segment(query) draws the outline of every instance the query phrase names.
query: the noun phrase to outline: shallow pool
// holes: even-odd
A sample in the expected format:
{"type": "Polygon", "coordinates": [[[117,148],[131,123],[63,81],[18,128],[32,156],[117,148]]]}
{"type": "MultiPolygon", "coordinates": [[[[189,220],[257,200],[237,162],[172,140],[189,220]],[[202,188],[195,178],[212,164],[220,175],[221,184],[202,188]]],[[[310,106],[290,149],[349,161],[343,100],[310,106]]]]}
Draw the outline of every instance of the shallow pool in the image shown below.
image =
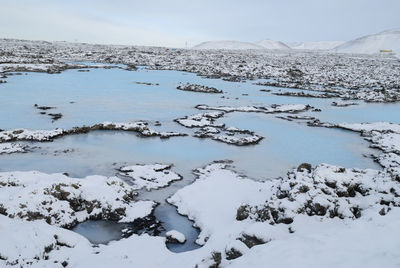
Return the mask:
{"type": "MultiPolygon", "coordinates": [[[[189,184],[195,179],[192,170],[215,160],[231,159],[239,172],[257,180],[267,180],[283,176],[291,169],[304,162],[313,164],[326,163],[349,167],[380,168],[368,155],[376,153],[359,134],[337,129],[311,128],[300,122],[290,122],[278,119],[276,114],[244,113],[229,113],[217,121],[227,125],[251,130],[264,137],[260,144],[240,147],[211,140],[192,137],[194,130],[183,127],[172,121],[183,116],[204,112],[194,108],[197,104],[238,106],[300,103],[311,105],[323,111],[303,113],[328,122],[362,122],[385,121],[400,123],[400,117],[396,115],[400,108],[399,104],[371,104],[360,102],[358,106],[342,107],[331,107],[332,99],[303,98],[271,95],[275,91],[290,90],[255,85],[254,81],[240,82],[229,82],[218,79],[206,79],[190,73],[174,71],[153,71],[142,68],[137,71],[129,71],[119,68],[103,69],[99,68],[84,72],[77,70],[68,70],[59,74],[31,73],[8,76],[6,84],[0,85],[0,129],[14,129],[18,128],[39,129],[70,128],[76,126],[96,124],[105,121],[129,122],[144,119],[152,123],[159,121],[162,125],[154,128],[158,130],[177,131],[189,134],[189,136],[166,139],[140,137],[133,132],[97,131],[86,134],[65,136],[50,142],[37,143],[25,142],[33,149],[28,153],[22,154],[0,155],[0,171],[35,170],[49,173],[66,172],[73,177],[83,177],[93,174],[115,176],[118,168],[125,165],[140,163],[174,163],[173,170],[182,175],[183,180],[172,183],[169,187],[153,191],[140,191],[139,198],[158,201],[160,205],[155,211],[155,216],[161,220],[166,230],[175,229],[185,234],[189,240],[183,245],[167,245],[175,253],[198,248],[194,243],[199,232],[186,217],[178,215],[175,208],[165,203],[165,199],[182,187],[189,184]],[[179,84],[187,82],[211,86],[223,90],[224,94],[208,94],[182,91],[175,89],[179,84]],[[56,107],[50,113],[62,113],[63,117],[53,122],[48,115],[35,108],[34,104],[56,107]],[[268,88],[273,92],[259,91],[268,88]]],[[[121,237],[121,226],[110,222],[97,221],[81,224],[74,230],[86,236],[94,243],[104,243],[121,237]]]]}

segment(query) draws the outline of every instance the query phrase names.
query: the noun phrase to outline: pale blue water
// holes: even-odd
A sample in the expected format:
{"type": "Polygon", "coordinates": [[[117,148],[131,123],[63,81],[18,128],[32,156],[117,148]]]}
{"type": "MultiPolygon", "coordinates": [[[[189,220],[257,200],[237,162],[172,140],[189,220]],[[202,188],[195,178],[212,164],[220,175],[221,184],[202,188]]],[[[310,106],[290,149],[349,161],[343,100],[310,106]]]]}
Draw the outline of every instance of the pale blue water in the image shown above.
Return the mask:
{"type": "MultiPolygon", "coordinates": [[[[155,213],[167,230],[175,229],[184,233],[189,241],[184,245],[168,245],[171,250],[179,252],[196,248],[193,243],[199,233],[186,218],[178,215],[174,207],[165,204],[166,198],[195,179],[192,170],[218,159],[231,159],[239,172],[258,180],[272,179],[286,174],[288,170],[304,162],[313,164],[326,163],[348,167],[379,168],[371,159],[364,156],[376,152],[356,133],[334,129],[308,127],[304,124],[277,119],[275,115],[248,113],[230,113],[218,120],[231,126],[253,130],[265,138],[259,145],[240,147],[189,136],[162,140],[156,137],[142,138],[133,133],[99,131],[85,134],[64,137],[48,143],[27,143],[33,146],[41,146],[26,154],[0,155],[0,171],[25,170],[38,170],[44,172],[67,172],[74,177],[82,177],[93,174],[116,175],[116,169],[124,165],[139,163],[173,163],[175,170],[185,178],[166,188],[151,192],[141,191],[139,196],[143,199],[151,199],[162,203],[155,213]],[[71,152],[63,153],[68,148],[71,152]]],[[[323,109],[320,113],[310,112],[304,113],[328,122],[361,122],[384,121],[400,123],[400,104],[367,104],[359,101],[360,105],[341,108],[330,105],[333,100],[276,96],[259,90],[267,88],[277,91],[290,90],[253,85],[254,81],[243,83],[228,82],[218,79],[206,79],[190,73],[171,71],[150,71],[142,68],[138,71],[128,71],[120,69],[90,69],[90,73],[71,70],[58,74],[30,73],[26,75],[10,76],[6,79],[8,83],[0,85],[0,129],[11,129],[20,128],[37,129],[70,128],[74,126],[88,125],[106,121],[133,121],[137,120],[160,121],[163,125],[159,129],[193,134],[193,130],[185,128],[175,123],[173,119],[201,112],[193,108],[197,104],[238,106],[301,103],[323,109]],[[187,92],[174,89],[181,82],[197,83],[224,90],[224,95],[187,92]],[[58,107],[47,112],[63,114],[63,118],[53,123],[50,118],[34,108],[34,104],[58,107]],[[137,84],[133,82],[148,82],[160,84],[150,86],[137,84]]],[[[99,222],[76,227],[94,241],[106,242],[121,237],[118,227],[99,222]]]]}
{"type": "Polygon", "coordinates": [[[128,224],[117,224],[114,222],[103,220],[96,220],[98,221],[89,220],[89,221],[79,224],[71,230],[86,237],[91,243],[96,244],[106,244],[111,241],[121,239],[122,235],[122,230],[126,228],[128,224]]]}

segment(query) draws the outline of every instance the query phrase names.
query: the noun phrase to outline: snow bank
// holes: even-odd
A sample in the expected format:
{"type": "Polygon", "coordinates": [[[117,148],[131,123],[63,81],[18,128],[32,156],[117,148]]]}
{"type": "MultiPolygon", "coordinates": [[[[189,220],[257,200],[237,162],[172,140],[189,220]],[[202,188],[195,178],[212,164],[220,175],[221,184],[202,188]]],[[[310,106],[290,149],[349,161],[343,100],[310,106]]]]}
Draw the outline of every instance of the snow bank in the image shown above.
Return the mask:
{"type": "Polygon", "coordinates": [[[27,222],[19,219],[11,219],[0,214],[0,235],[1,239],[0,248],[0,266],[14,266],[29,267],[41,262],[40,267],[63,267],[63,264],[68,264],[69,255],[80,255],[93,254],[93,250],[89,241],[85,238],[71,231],[49,225],[42,221],[27,222]]]}

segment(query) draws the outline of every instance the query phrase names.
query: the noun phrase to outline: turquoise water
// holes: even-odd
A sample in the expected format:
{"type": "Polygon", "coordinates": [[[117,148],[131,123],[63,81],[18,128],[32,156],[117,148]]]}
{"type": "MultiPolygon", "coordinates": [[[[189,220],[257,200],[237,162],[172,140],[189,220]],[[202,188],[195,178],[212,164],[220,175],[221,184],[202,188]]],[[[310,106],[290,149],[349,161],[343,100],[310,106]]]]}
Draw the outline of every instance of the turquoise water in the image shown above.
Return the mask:
{"type": "MultiPolygon", "coordinates": [[[[239,106],[302,103],[322,109],[321,113],[311,112],[304,113],[328,122],[361,122],[384,121],[400,123],[400,104],[368,104],[359,101],[360,105],[341,108],[331,106],[332,99],[322,99],[276,96],[259,90],[267,88],[273,91],[288,90],[254,85],[254,81],[236,83],[215,79],[206,79],[190,73],[171,71],[152,71],[142,68],[137,71],[115,69],[92,69],[88,72],[70,70],[57,74],[33,73],[10,76],[6,79],[8,83],[0,85],[0,129],[13,129],[18,128],[39,129],[70,128],[76,126],[93,124],[105,121],[127,121],[146,120],[150,122],[160,121],[163,125],[154,129],[189,133],[189,137],[179,137],[162,140],[156,137],[148,138],[138,137],[135,133],[98,131],[85,134],[63,137],[47,143],[26,143],[31,146],[39,146],[26,154],[0,155],[0,171],[27,170],[37,170],[48,173],[67,172],[73,177],[83,177],[93,174],[112,176],[117,173],[116,169],[124,165],[140,163],[174,163],[173,170],[182,175],[183,179],[166,188],[151,192],[141,191],[139,198],[154,200],[161,203],[155,214],[163,222],[166,229],[175,229],[184,233],[188,238],[186,245],[168,245],[171,250],[179,252],[196,248],[194,244],[198,232],[186,218],[178,215],[174,207],[165,204],[165,199],[182,187],[189,184],[195,179],[192,170],[218,159],[231,159],[239,172],[258,180],[272,179],[285,175],[287,171],[304,162],[313,164],[326,163],[349,167],[380,168],[373,160],[365,156],[375,152],[358,134],[342,130],[309,127],[301,123],[282,120],[272,114],[244,113],[229,113],[217,121],[227,125],[252,130],[265,138],[257,145],[239,147],[210,140],[191,137],[194,131],[178,125],[173,119],[202,112],[193,107],[198,104],[239,106]],[[202,84],[223,90],[225,94],[206,94],[176,90],[177,84],[186,82],[202,84]],[[64,114],[62,118],[55,122],[35,108],[34,104],[57,107],[48,112],[64,114]],[[159,85],[143,85],[134,82],[148,82],[159,85]]],[[[117,227],[102,223],[92,223],[78,227],[80,233],[100,242],[117,239],[120,235],[117,227]]]]}

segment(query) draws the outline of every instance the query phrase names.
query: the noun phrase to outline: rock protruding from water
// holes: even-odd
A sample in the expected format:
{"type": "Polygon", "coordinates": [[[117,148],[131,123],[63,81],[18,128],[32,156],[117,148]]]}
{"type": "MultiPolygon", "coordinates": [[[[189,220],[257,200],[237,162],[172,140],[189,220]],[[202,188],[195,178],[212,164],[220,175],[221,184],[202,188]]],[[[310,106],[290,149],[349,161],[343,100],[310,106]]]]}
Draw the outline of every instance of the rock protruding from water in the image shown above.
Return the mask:
{"type": "Polygon", "coordinates": [[[166,233],[167,243],[182,244],[186,242],[186,238],[185,235],[178,231],[175,230],[171,230],[166,233]]]}
{"type": "Polygon", "coordinates": [[[172,182],[183,179],[181,178],[183,177],[176,173],[171,170],[172,165],[158,164],[151,164],[147,165],[134,165],[122,167],[120,169],[120,174],[124,176],[131,181],[135,189],[139,189],[146,188],[148,191],[168,186],[172,182]]]}
{"type": "Polygon", "coordinates": [[[187,84],[182,84],[177,87],[178,90],[188,91],[206,93],[223,93],[223,91],[213,87],[210,87],[202,85],[186,83],[187,84]]]}

